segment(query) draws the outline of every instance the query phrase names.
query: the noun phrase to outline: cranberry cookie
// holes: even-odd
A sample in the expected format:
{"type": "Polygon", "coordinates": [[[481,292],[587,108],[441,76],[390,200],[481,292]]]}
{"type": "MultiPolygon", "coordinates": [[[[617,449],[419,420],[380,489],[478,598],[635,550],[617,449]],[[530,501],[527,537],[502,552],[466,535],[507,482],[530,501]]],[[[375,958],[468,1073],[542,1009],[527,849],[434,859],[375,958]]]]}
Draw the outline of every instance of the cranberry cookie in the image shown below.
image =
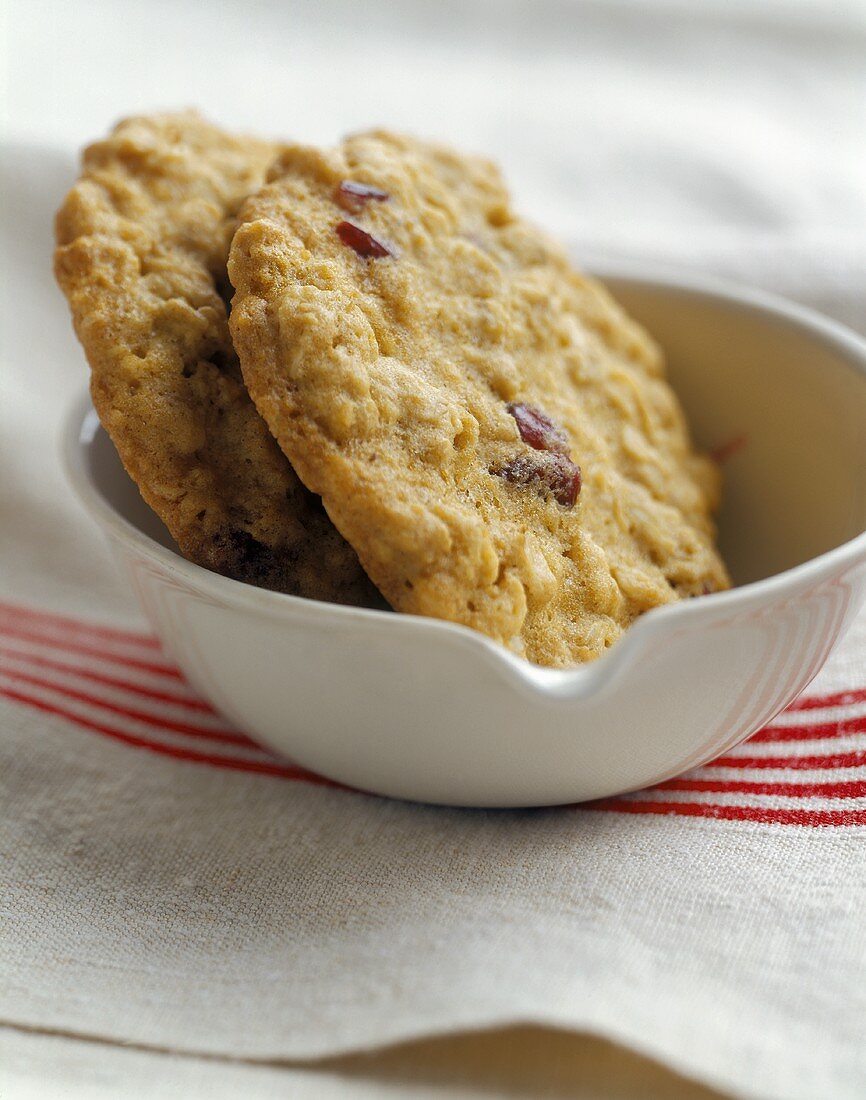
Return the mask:
{"type": "Polygon", "coordinates": [[[147,503],[162,517],[185,557],[235,578],[292,593],[340,602],[375,603],[379,599],[354,553],[329,522],[318,499],[301,484],[246,393],[227,327],[228,286],[226,256],[240,200],[261,184],[276,148],[263,141],[230,136],[191,113],[128,119],[84,153],[82,177],[68,195],[57,217],[56,276],[70,304],[75,327],[91,367],[91,393],[101,420],[147,503]]]}
{"type": "Polygon", "coordinates": [[[680,406],[665,379],[660,351],[641,327],[627,317],[601,286],[575,272],[561,250],[514,213],[497,169],[487,162],[406,137],[375,132],[351,137],[330,153],[295,146],[284,151],[270,172],[271,182],[243,205],[229,260],[229,275],[236,290],[230,324],[249,393],[301,478],[322,500],[335,525],[355,549],[368,573],[395,609],[445,618],[480,630],[536,662],[560,667],[597,657],[643,610],[729,585],[712,540],[719,477],[711,461],[693,452],[680,406]]]}

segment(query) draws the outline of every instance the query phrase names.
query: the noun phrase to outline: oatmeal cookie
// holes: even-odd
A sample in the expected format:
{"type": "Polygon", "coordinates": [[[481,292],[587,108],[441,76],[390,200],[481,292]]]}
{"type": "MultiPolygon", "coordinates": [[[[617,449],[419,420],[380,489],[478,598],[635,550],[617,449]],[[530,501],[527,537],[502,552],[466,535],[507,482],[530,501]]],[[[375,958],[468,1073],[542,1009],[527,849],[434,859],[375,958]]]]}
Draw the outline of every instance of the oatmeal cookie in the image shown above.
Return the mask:
{"type": "Polygon", "coordinates": [[[230,325],[250,395],[305,484],[321,497],[334,524],[354,547],[368,573],[395,609],[444,618],[476,628],[540,664],[560,667],[599,656],[641,612],[667,602],[728,586],[728,576],[712,541],[719,477],[711,461],[693,451],[680,405],[666,381],[659,348],[599,284],[577,273],[559,247],[514,213],[498,171],[488,162],[406,137],[377,132],[352,136],[333,152],[288,147],[271,170],[269,183],[243,205],[229,260],[229,276],[236,290],[230,325]]]}
{"type": "Polygon", "coordinates": [[[189,559],[232,577],[295,594],[340,602],[375,603],[380,601],[354,554],[329,521],[318,498],[303,487],[247,395],[227,326],[228,283],[226,259],[238,205],[261,181],[277,149],[264,141],[230,136],[191,112],[122,121],[106,139],[85,150],[82,175],[57,213],[55,271],[91,367],[91,392],[96,409],[126,468],[189,559]]]}

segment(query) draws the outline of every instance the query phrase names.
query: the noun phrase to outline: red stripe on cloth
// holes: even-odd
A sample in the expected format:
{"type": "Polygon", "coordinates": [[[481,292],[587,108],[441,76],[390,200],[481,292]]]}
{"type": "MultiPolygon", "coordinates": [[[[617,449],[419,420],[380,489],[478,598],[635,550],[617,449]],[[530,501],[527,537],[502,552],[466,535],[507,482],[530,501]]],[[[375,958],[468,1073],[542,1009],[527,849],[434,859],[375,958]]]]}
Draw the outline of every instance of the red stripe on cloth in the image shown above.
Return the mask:
{"type": "Polygon", "coordinates": [[[862,689],[848,690],[822,696],[814,696],[799,698],[787,708],[787,711],[797,711],[815,709],[839,705],[844,705],[866,701],[866,688],[862,689]]]}
{"type": "Polygon", "coordinates": [[[214,708],[206,701],[190,695],[183,695],[151,688],[133,681],[100,673],[84,666],[52,660],[43,656],[20,651],[4,646],[0,642],[0,658],[4,655],[29,665],[69,674],[89,681],[135,694],[147,698],[203,713],[216,714],[214,708]]]}
{"type": "Polygon", "coordinates": [[[98,646],[72,639],[63,641],[39,632],[13,626],[5,626],[0,622],[0,633],[10,637],[39,644],[69,652],[95,657],[99,659],[178,680],[184,680],[181,672],[175,667],[166,663],[145,661],[119,654],[98,646]]]}
{"type": "Polygon", "coordinates": [[[248,747],[256,747],[252,741],[244,735],[229,730],[215,730],[182,722],[141,710],[121,705],[100,697],[15,670],[3,669],[0,675],[36,687],[49,690],[71,699],[109,711],[113,713],[166,731],[209,740],[217,743],[248,747]]]}
{"type": "Polygon", "coordinates": [[[728,780],[677,778],[656,785],[652,790],[660,790],[717,793],[744,793],[801,797],[852,798],[866,797],[866,779],[849,781],[809,783],[785,782],[767,782],[744,780],[728,780]]]}
{"type": "Polygon", "coordinates": [[[844,736],[853,733],[866,732],[866,716],[856,718],[844,719],[831,722],[790,726],[766,727],[749,738],[749,742],[763,743],[814,740],[844,736]]]}
{"type": "Polygon", "coordinates": [[[108,627],[83,620],[0,601],[0,614],[29,620],[35,624],[39,623],[63,631],[70,631],[76,634],[86,633],[106,640],[119,641],[144,646],[151,649],[160,649],[160,641],[151,634],[108,627]]]}
{"type": "Polygon", "coordinates": [[[718,757],[706,766],[748,769],[795,769],[800,770],[856,767],[866,765],[866,749],[844,753],[803,756],[779,756],[771,757],[730,755],[718,757]]]}
{"type": "Polygon", "coordinates": [[[0,695],[43,712],[63,718],[85,728],[132,746],[187,761],[228,769],[275,776],[286,779],[339,788],[337,783],[295,766],[264,760],[253,760],[208,754],[185,748],[153,741],[95,721],[57,705],[16,690],[0,686],[0,695]]]}
{"type": "Polygon", "coordinates": [[[698,817],[726,820],[747,821],[770,824],[822,826],[866,825],[866,810],[781,809],[777,808],[721,805],[709,803],[649,802],[610,799],[592,803],[579,804],[575,808],[589,811],[698,817]]]}

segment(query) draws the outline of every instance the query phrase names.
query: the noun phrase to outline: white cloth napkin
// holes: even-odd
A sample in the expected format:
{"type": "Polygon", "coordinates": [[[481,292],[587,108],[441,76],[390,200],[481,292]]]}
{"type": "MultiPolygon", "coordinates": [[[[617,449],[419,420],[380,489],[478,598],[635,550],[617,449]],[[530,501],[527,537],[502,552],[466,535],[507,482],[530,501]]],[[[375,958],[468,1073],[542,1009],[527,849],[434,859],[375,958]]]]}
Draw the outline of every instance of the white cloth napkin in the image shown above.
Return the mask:
{"type": "Polygon", "coordinates": [[[860,151],[866,113],[866,23],[857,4],[564,2],[440,5],[213,5],[84,3],[14,4],[10,25],[0,373],[0,1021],[10,1027],[232,1059],[309,1059],[400,1040],[525,1021],[598,1033],[738,1096],[854,1099],[866,1091],[866,616],[809,689],[809,701],[724,760],[669,786],[602,807],[513,813],[452,811],[394,803],[317,784],[272,762],[193,698],[153,644],[96,533],[68,495],[56,455],[61,410],[85,380],[84,364],[50,274],[51,215],[73,174],[73,151],[122,112],[195,101],[227,123],[326,142],[340,131],[382,121],[453,139],[504,159],[524,209],[573,242],[588,261],[625,255],[706,269],[787,293],[866,331],[866,171],[860,151]]]}

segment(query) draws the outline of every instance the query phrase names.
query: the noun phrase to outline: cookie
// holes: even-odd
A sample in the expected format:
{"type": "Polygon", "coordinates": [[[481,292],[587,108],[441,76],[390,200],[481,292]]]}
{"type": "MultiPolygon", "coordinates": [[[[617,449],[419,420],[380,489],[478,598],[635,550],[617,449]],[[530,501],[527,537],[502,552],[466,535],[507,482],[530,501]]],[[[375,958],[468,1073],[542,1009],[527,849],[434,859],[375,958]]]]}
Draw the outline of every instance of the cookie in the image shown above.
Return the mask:
{"type": "Polygon", "coordinates": [[[238,205],[261,182],[276,151],[268,142],[230,136],[192,112],[123,120],[107,138],[84,151],[82,174],[57,215],[55,270],[91,367],[91,392],[98,415],[144,498],[165,523],[184,555],[194,562],[237,579],[299,595],[340,602],[377,604],[380,600],[354,554],[329,521],[318,498],[303,487],[247,395],[227,327],[228,284],[226,258],[238,205]]]}
{"type": "Polygon", "coordinates": [[[564,666],[599,656],[642,611],[729,585],[712,539],[719,475],[710,460],[693,452],[679,402],[666,382],[660,350],[599,284],[577,273],[557,245],[514,213],[498,171],[489,162],[405,137],[376,132],[351,137],[331,153],[298,147],[286,149],[271,171],[271,182],[244,203],[230,253],[229,276],[236,289],[230,323],[249,393],[305,484],[322,498],[327,512],[388,600],[398,610],[440,617],[475,628],[541,665],[564,666]]]}

